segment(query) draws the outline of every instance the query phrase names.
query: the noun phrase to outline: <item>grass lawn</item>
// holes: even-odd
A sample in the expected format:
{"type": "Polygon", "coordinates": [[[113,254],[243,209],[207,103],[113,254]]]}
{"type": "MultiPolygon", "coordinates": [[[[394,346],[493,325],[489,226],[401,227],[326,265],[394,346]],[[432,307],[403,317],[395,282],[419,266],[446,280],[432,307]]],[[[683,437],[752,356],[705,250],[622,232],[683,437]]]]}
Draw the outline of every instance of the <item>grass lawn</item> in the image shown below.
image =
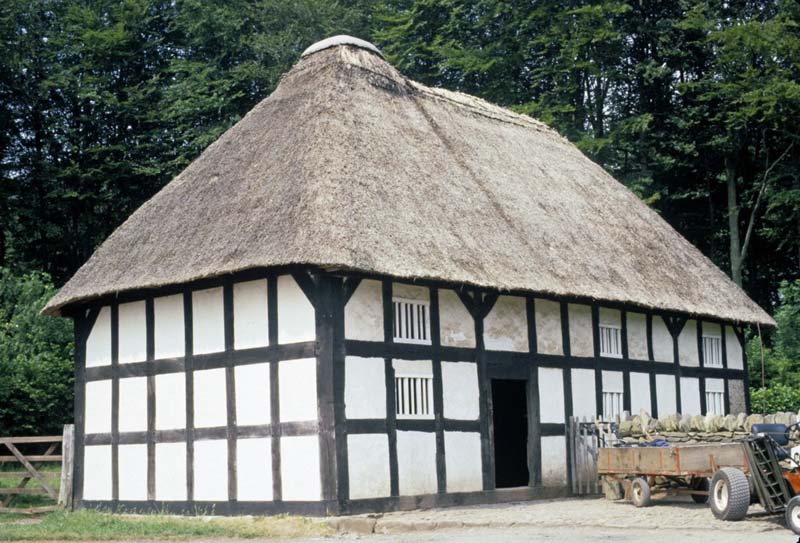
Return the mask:
{"type": "MultiPolygon", "coordinates": [[[[23,508],[24,507],[35,507],[53,505],[54,501],[49,498],[46,494],[38,495],[23,495],[14,495],[11,507],[23,508]]],[[[20,478],[0,478],[0,488],[11,488],[15,487],[19,484],[21,477],[27,475],[22,466],[15,463],[8,463],[4,464],[0,463],[0,471],[18,473],[20,478]]],[[[39,472],[53,489],[58,492],[60,484],[60,464],[56,463],[49,463],[39,468],[39,472]]],[[[42,488],[36,480],[32,479],[27,483],[26,488],[42,488]]],[[[0,501],[7,496],[0,495],[0,501]]]]}
{"type": "Polygon", "coordinates": [[[6,514],[0,515],[0,541],[106,540],[189,539],[228,538],[287,538],[320,536],[332,533],[327,526],[307,518],[287,516],[261,517],[180,517],[161,515],[122,515],[86,510],[72,512],[54,512],[34,517],[6,514]]]}

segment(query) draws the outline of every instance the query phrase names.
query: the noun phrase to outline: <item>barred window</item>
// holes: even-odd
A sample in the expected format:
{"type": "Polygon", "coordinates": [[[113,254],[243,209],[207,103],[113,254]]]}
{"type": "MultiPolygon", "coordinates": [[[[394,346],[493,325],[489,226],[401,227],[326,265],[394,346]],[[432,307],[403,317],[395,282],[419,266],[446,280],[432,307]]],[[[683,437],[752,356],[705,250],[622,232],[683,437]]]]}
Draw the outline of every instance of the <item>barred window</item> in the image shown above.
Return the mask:
{"type": "Polygon", "coordinates": [[[600,355],[607,357],[622,358],[621,339],[621,328],[616,326],[608,325],[599,325],[600,347],[600,355]]]}
{"type": "Polygon", "coordinates": [[[702,340],[703,356],[704,366],[709,367],[723,367],[721,348],[721,338],[718,336],[703,335],[702,340]]]}
{"type": "Polygon", "coordinates": [[[431,344],[430,331],[429,302],[425,301],[397,298],[393,298],[393,305],[394,318],[393,329],[393,337],[396,342],[427,344],[431,344]]]}
{"type": "Polygon", "coordinates": [[[403,374],[395,377],[395,393],[396,415],[398,419],[433,418],[433,395],[432,376],[419,374],[403,374]]]}
{"type": "Polygon", "coordinates": [[[712,413],[716,415],[725,415],[724,404],[724,392],[706,391],[706,409],[707,413],[712,413]]]}

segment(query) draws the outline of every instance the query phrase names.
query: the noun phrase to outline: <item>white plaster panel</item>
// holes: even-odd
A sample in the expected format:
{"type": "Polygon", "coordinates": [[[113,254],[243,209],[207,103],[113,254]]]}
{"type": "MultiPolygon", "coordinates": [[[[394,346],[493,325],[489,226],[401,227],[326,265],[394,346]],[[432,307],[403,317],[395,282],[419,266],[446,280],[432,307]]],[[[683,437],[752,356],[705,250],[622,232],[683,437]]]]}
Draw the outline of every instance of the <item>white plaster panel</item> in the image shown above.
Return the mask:
{"type": "Polygon", "coordinates": [[[596,401],[595,374],[594,370],[588,369],[571,369],[572,389],[573,415],[577,417],[588,417],[592,419],[596,418],[596,401]]]}
{"type": "Polygon", "coordinates": [[[675,376],[671,375],[656,375],[656,388],[658,413],[660,417],[669,414],[673,414],[677,413],[676,400],[675,376]]]}
{"type": "Polygon", "coordinates": [[[646,317],[645,314],[629,312],[626,316],[628,351],[629,358],[639,360],[648,360],[647,333],[646,317]]]}
{"type": "Polygon", "coordinates": [[[237,439],[237,471],[240,475],[237,479],[237,497],[239,501],[269,501],[273,499],[271,440],[267,438],[257,438],[253,439],[237,439]]]}
{"type": "Polygon", "coordinates": [[[397,359],[393,361],[393,368],[398,376],[405,374],[428,375],[432,375],[432,362],[429,360],[403,360],[397,359]]]}
{"type": "Polygon", "coordinates": [[[673,339],[662,317],[654,315],[652,319],[652,337],[654,357],[654,361],[665,362],[674,362],[673,339]]]}
{"type": "Polygon", "coordinates": [[[439,289],[440,337],[441,344],[447,346],[474,348],[476,343],[475,338],[475,326],[473,318],[459,297],[453,290],[445,289],[439,289]]]}
{"type": "Polygon", "coordinates": [[[171,374],[155,375],[155,425],[157,430],[176,429],[185,428],[186,422],[185,373],[175,373],[171,374]]]}
{"type": "Polygon", "coordinates": [[[619,310],[607,308],[599,307],[599,324],[602,326],[616,327],[619,328],[621,327],[621,313],[619,310]]]}
{"type": "Polygon", "coordinates": [[[364,358],[347,356],[345,362],[345,412],[347,418],[356,419],[382,419],[386,417],[386,389],[384,360],[380,358],[364,358]]]}
{"type": "Polygon", "coordinates": [[[582,357],[590,357],[594,356],[594,346],[592,322],[591,307],[586,305],[573,304],[569,304],[568,308],[569,322],[570,350],[571,356],[582,357]]]}
{"type": "Polygon", "coordinates": [[[228,501],[228,471],[227,440],[218,439],[216,440],[202,440],[194,442],[194,463],[193,467],[194,485],[194,501],[228,501]]]}
{"type": "Polygon", "coordinates": [[[699,361],[697,339],[697,322],[694,320],[688,320],[685,324],[678,338],[679,348],[679,356],[680,364],[684,366],[699,366],[699,361]]]}
{"type": "Polygon", "coordinates": [[[542,457],[541,461],[542,477],[542,486],[563,486],[567,484],[566,475],[566,441],[564,436],[542,436],[541,441],[542,457]]]}
{"type": "Polygon", "coordinates": [[[226,369],[222,368],[194,371],[193,379],[194,385],[194,424],[196,428],[207,427],[219,427],[227,425],[226,369]]]}
{"type": "Polygon", "coordinates": [[[437,491],[435,433],[431,432],[397,431],[397,444],[399,491],[400,495],[410,495],[433,494],[437,491]]]}
{"type": "Polygon", "coordinates": [[[198,291],[192,291],[192,317],[193,339],[193,354],[201,354],[225,351],[224,324],[224,312],[223,291],[222,286],[198,291]]]}
{"type": "Polygon", "coordinates": [[[563,355],[562,334],[560,304],[554,301],[539,299],[535,299],[535,312],[537,343],[537,352],[544,354],[563,355]]]}
{"type": "Polygon", "coordinates": [[[139,301],[128,303],[120,304],[118,309],[119,341],[119,360],[120,364],[143,361],[146,360],[146,306],[145,301],[139,301]]]}
{"type": "Polygon", "coordinates": [[[185,356],[185,336],[183,302],[183,295],[177,294],[169,296],[154,298],[154,346],[156,359],[178,357],[185,356]]]}
{"type": "Polygon", "coordinates": [[[483,490],[482,475],[482,463],[480,434],[469,432],[445,432],[444,436],[445,446],[446,478],[446,489],[448,493],[478,491],[483,490]]]}
{"type": "Polygon", "coordinates": [[[390,495],[390,477],[388,436],[384,434],[358,434],[347,436],[349,483],[350,499],[359,499],[385,497],[390,495]]]}
{"type": "Polygon", "coordinates": [[[101,308],[92,328],[86,341],[86,350],[85,363],[86,367],[94,367],[107,365],[111,365],[111,312],[109,307],[106,306],[101,308]]]}
{"type": "Polygon", "coordinates": [[[120,444],[118,449],[119,459],[119,500],[142,501],[147,499],[147,444],[132,444],[124,445],[120,444]]]}
{"type": "Polygon", "coordinates": [[[321,499],[321,480],[319,458],[319,442],[317,436],[300,436],[296,437],[282,437],[280,441],[281,461],[282,497],[284,501],[315,501],[321,499]]]}
{"type": "Polygon", "coordinates": [[[242,349],[268,346],[268,324],[267,283],[265,279],[235,283],[233,287],[234,344],[234,349],[242,349]]]}
{"type": "Polygon", "coordinates": [[[699,379],[696,378],[680,377],[681,395],[681,406],[682,410],[681,414],[697,415],[701,414],[700,396],[699,379]]]}
{"type": "Polygon", "coordinates": [[[461,362],[442,362],[443,412],[445,418],[463,420],[477,420],[479,416],[479,395],[477,365],[473,363],[461,362]]]}
{"type": "Polygon", "coordinates": [[[134,377],[119,379],[119,431],[124,432],[143,431],[147,430],[147,377],[134,377]]]}
{"type": "Polygon", "coordinates": [[[724,380],[715,378],[706,378],[705,381],[705,388],[707,392],[715,392],[724,393],[724,380]]]}
{"type": "Polygon", "coordinates": [[[621,393],[624,391],[623,380],[623,373],[614,371],[602,371],[602,388],[603,392],[614,392],[621,393]]]}
{"type": "Polygon", "coordinates": [[[109,433],[111,429],[112,387],[111,379],[102,381],[90,381],[85,384],[85,409],[84,430],[86,434],[101,433],[109,433]]]}
{"type": "Polygon", "coordinates": [[[525,299],[521,297],[509,296],[499,296],[493,307],[484,320],[484,342],[486,350],[493,350],[527,352],[529,348],[525,299]]]}
{"type": "Polygon", "coordinates": [[[279,344],[309,341],[315,341],[315,313],[312,305],[294,279],[288,275],[279,276],[277,281],[278,335],[279,344]]]}
{"type": "Polygon", "coordinates": [[[392,296],[401,298],[424,301],[430,301],[430,292],[429,288],[420,286],[401,283],[393,283],[392,288],[392,296]]]}
{"type": "Polygon", "coordinates": [[[279,361],[279,390],[280,418],[282,422],[317,420],[318,415],[317,402],[316,359],[312,358],[304,359],[279,361]]]}
{"type": "Polygon", "coordinates": [[[728,369],[743,369],[743,362],[742,347],[734,330],[731,326],[725,326],[725,334],[727,365],[728,369]]]}
{"type": "Polygon", "coordinates": [[[703,335],[711,336],[716,337],[721,337],[721,328],[719,324],[706,322],[701,322],[702,331],[703,335]]]}
{"type": "Polygon", "coordinates": [[[553,368],[539,367],[538,371],[540,414],[541,422],[546,423],[565,423],[564,388],[562,370],[557,368],[553,368]]]}
{"type": "Polygon", "coordinates": [[[648,373],[630,372],[631,401],[631,415],[638,415],[642,409],[649,414],[651,414],[650,379],[648,373]]]}
{"type": "Polygon", "coordinates": [[[84,446],[84,466],[91,468],[84,470],[83,485],[83,500],[107,501],[112,499],[112,472],[111,449],[110,445],[84,446]]]}
{"type": "Polygon", "coordinates": [[[376,280],[362,280],[350,298],[345,307],[345,338],[350,339],[368,341],[384,341],[382,283],[376,280]]]}
{"type": "Polygon", "coordinates": [[[239,366],[234,369],[236,401],[236,421],[239,426],[270,424],[270,376],[268,363],[239,366]]]}
{"type": "Polygon", "coordinates": [[[159,501],[183,501],[187,499],[187,487],[186,458],[187,452],[186,443],[156,443],[155,448],[155,498],[159,501]]]}

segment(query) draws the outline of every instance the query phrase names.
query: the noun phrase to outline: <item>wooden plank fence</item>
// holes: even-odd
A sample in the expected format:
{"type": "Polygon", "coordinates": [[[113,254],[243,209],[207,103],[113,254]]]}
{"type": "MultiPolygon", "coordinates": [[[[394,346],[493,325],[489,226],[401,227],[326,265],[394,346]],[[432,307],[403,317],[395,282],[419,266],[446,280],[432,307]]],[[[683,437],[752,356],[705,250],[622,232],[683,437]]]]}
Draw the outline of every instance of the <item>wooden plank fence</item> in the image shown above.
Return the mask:
{"type": "Polygon", "coordinates": [[[19,479],[18,485],[8,488],[0,487],[0,512],[26,513],[30,514],[54,510],[63,507],[68,509],[72,508],[72,497],[74,453],[74,425],[65,425],[62,436],[9,437],[0,437],[0,453],[7,452],[12,454],[0,454],[0,466],[9,463],[20,464],[24,470],[0,471],[0,479],[19,479]],[[12,507],[16,497],[21,495],[45,495],[55,503],[51,505],[32,507],[12,507]],[[59,490],[57,491],[40,470],[45,464],[57,462],[61,465],[59,490]],[[18,446],[29,447],[39,445],[45,448],[44,454],[23,454],[18,446]],[[33,481],[39,485],[32,487],[27,486],[33,481]]]}
{"type": "Polygon", "coordinates": [[[606,446],[611,446],[616,438],[614,431],[614,425],[619,423],[619,417],[614,421],[610,422],[600,421],[586,417],[570,417],[567,434],[571,480],[571,490],[573,495],[595,495],[601,493],[601,484],[597,467],[599,448],[606,446]]]}

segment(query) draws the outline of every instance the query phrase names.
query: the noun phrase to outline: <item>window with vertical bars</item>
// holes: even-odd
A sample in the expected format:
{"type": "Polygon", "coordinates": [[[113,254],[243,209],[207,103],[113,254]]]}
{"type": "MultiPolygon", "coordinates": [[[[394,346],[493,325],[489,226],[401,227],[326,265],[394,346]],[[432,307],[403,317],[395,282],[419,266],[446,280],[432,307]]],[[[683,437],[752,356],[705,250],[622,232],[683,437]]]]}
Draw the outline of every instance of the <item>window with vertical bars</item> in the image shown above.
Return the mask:
{"type": "Polygon", "coordinates": [[[603,415],[606,420],[611,420],[623,414],[623,392],[608,392],[604,391],[602,394],[603,402],[603,415]]]}
{"type": "Polygon", "coordinates": [[[395,377],[395,394],[396,414],[397,418],[413,419],[414,418],[433,418],[433,397],[432,376],[428,375],[419,375],[405,374],[395,377]]]}
{"type": "Polygon", "coordinates": [[[394,298],[393,303],[394,322],[393,325],[393,334],[395,342],[430,344],[429,302],[425,301],[394,298]]]}
{"type": "Polygon", "coordinates": [[[724,392],[706,391],[706,412],[715,414],[716,415],[725,415],[724,404],[724,392]]]}
{"type": "Polygon", "coordinates": [[[721,348],[721,338],[717,336],[702,336],[703,358],[704,366],[709,367],[723,367],[721,348]]]}
{"type": "Polygon", "coordinates": [[[622,357],[621,341],[621,329],[618,327],[606,325],[599,325],[600,347],[600,356],[620,358],[622,357]]]}

